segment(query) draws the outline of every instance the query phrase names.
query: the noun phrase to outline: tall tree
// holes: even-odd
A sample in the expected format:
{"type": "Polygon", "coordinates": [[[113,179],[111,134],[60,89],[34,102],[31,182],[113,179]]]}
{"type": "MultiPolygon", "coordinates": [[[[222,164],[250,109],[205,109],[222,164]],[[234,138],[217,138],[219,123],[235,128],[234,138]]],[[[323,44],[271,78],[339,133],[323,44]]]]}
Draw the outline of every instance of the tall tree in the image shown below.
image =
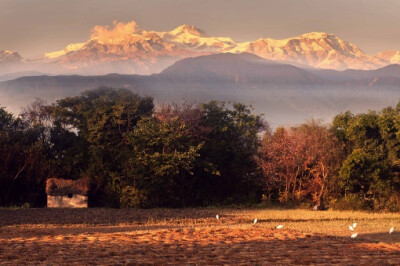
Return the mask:
{"type": "Polygon", "coordinates": [[[134,175],[133,186],[139,190],[139,192],[145,195],[146,202],[139,202],[139,205],[150,207],[163,206],[185,207],[190,200],[191,193],[194,189],[194,177],[193,168],[202,144],[193,144],[190,136],[188,133],[188,128],[183,121],[176,117],[162,120],[153,117],[140,120],[137,128],[133,133],[130,140],[134,153],[132,163],[134,166],[134,175]]]}
{"type": "Polygon", "coordinates": [[[329,194],[330,187],[343,159],[343,146],[332,132],[327,127],[315,121],[311,121],[297,127],[293,127],[288,129],[278,128],[273,135],[269,131],[264,135],[263,144],[258,157],[258,164],[265,177],[265,181],[266,191],[270,199],[278,198],[281,202],[294,201],[307,201],[322,207],[327,202],[329,194]]]}
{"type": "MultiPolygon", "coordinates": [[[[151,115],[153,110],[153,99],[149,97],[141,97],[126,89],[120,89],[101,88],[85,92],[80,96],[74,97],[70,97],[59,100],[53,108],[53,113],[55,117],[55,123],[59,125],[58,129],[66,129],[70,132],[75,132],[80,140],[76,142],[83,147],[84,144],[84,149],[75,149],[80,154],[76,154],[75,158],[86,160],[87,166],[84,174],[91,176],[93,188],[92,190],[95,194],[91,198],[103,203],[105,202],[114,206],[118,206],[119,202],[119,197],[120,185],[122,181],[127,179],[132,167],[129,161],[131,154],[127,144],[127,134],[136,128],[138,121],[142,118],[151,115]],[[82,158],[83,154],[87,154],[88,158],[82,158]],[[101,198],[106,194],[106,198],[101,198]]],[[[65,131],[59,130],[62,136],[66,135],[65,131]]]]}
{"type": "Polygon", "coordinates": [[[44,182],[51,172],[48,165],[46,155],[47,148],[46,143],[43,143],[40,138],[40,130],[30,127],[19,118],[15,118],[0,107],[0,201],[0,205],[6,206],[13,205],[20,205],[27,203],[33,206],[43,206],[45,202],[44,186],[44,182]]]}
{"type": "Polygon", "coordinates": [[[399,177],[400,163],[400,147],[399,143],[400,127],[400,114],[398,109],[386,108],[379,112],[370,112],[363,114],[355,115],[348,115],[347,122],[339,126],[337,123],[343,115],[336,116],[333,126],[335,133],[344,136],[343,140],[347,147],[348,155],[341,168],[340,175],[340,179],[338,183],[341,196],[345,198],[351,195],[356,196],[365,207],[377,209],[386,209],[395,210],[400,209],[400,181],[399,177]]]}

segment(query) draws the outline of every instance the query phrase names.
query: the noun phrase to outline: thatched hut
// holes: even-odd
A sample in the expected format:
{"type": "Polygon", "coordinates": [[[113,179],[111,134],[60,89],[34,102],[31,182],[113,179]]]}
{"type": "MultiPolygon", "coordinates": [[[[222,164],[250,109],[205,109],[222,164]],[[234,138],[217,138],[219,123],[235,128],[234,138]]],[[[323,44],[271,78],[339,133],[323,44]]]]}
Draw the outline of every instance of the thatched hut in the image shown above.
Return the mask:
{"type": "Polygon", "coordinates": [[[72,180],[53,178],[51,178],[46,181],[47,207],[52,208],[88,208],[88,194],[89,188],[88,179],[72,180]]]}

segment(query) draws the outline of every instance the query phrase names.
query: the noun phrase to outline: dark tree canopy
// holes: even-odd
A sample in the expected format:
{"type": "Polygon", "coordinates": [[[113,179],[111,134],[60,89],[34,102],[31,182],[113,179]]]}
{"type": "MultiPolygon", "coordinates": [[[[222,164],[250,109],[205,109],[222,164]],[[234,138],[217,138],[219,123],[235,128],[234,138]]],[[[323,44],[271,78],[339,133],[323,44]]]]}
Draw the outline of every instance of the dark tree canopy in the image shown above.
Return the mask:
{"type": "Polygon", "coordinates": [[[316,121],[311,121],[289,128],[278,127],[273,133],[259,115],[253,114],[252,107],[238,103],[230,104],[214,101],[198,104],[168,104],[155,107],[152,98],[140,96],[127,89],[98,88],[83,93],[79,96],[64,98],[51,105],[37,98],[17,118],[0,107],[0,206],[25,205],[38,207],[46,205],[45,182],[48,178],[81,179],[90,180],[89,206],[150,208],[155,207],[181,207],[229,204],[256,203],[262,200],[271,202],[304,204],[320,208],[358,208],[396,211],[400,210],[400,106],[355,115],[350,112],[338,114],[329,126],[316,121]]]}

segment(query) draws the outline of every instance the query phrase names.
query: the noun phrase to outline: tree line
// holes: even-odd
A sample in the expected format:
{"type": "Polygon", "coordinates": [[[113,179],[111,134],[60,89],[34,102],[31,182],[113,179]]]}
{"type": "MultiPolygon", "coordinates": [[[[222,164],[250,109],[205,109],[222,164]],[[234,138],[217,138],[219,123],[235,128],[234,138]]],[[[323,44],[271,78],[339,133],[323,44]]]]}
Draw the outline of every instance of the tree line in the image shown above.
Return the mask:
{"type": "Polygon", "coordinates": [[[386,108],[381,111],[355,115],[349,112],[337,115],[329,126],[316,121],[310,121],[294,127],[271,130],[261,116],[254,114],[251,107],[238,103],[230,105],[214,101],[198,104],[169,104],[156,107],[152,98],[140,96],[126,89],[101,88],[84,92],[80,96],[64,98],[51,105],[39,100],[28,106],[17,118],[0,107],[0,206],[20,206],[25,203],[35,207],[46,206],[45,181],[52,177],[71,179],[89,178],[90,182],[89,206],[145,208],[160,207],[182,207],[236,204],[254,204],[262,201],[280,204],[290,203],[301,204],[320,209],[331,207],[337,208],[368,209],[398,211],[400,206],[400,185],[399,181],[400,161],[400,107],[386,108]]]}

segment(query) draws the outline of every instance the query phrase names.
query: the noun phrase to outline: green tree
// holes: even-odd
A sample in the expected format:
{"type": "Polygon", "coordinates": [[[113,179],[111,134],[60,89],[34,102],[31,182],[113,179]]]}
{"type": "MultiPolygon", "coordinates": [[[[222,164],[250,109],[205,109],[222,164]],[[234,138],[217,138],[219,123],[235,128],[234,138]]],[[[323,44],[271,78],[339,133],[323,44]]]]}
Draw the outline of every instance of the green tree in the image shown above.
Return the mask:
{"type": "Polygon", "coordinates": [[[41,131],[36,128],[33,128],[19,118],[14,118],[12,114],[8,113],[2,108],[0,108],[0,201],[0,205],[4,206],[17,205],[28,203],[33,206],[43,206],[45,202],[44,183],[46,179],[51,173],[47,161],[46,154],[48,146],[40,140],[41,131]]]}
{"type": "Polygon", "coordinates": [[[196,174],[202,177],[198,179],[197,189],[203,204],[218,203],[224,202],[227,203],[247,202],[252,197],[253,201],[261,198],[261,192],[260,177],[257,170],[257,165],[255,159],[256,154],[260,145],[260,137],[257,135],[268,127],[260,115],[253,115],[250,108],[240,103],[234,104],[232,109],[227,108],[224,103],[213,101],[199,106],[203,113],[204,124],[211,130],[204,135],[205,143],[200,151],[201,167],[196,167],[196,174]]]}
{"type": "Polygon", "coordinates": [[[130,137],[130,142],[132,146],[134,155],[132,162],[134,166],[134,171],[133,187],[137,188],[141,194],[145,195],[146,202],[140,202],[139,204],[146,207],[169,206],[176,206],[186,207],[188,200],[190,203],[194,183],[193,168],[202,144],[193,145],[187,127],[183,121],[176,117],[169,119],[162,120],[152,117],[153,118],[142,119],[138,124],[137,128],[130,137]]]}
{"type": "Polygon", "coordinates": [[[339,135],[344,136],[343,141],[347,147],[348,155],[341,168],[340,175],[337,185],[338,191],[341,196],[345,198],[354,198],[354,194],[365,207],[377,209],[389,209],[394,210],[400,208],[399,172],[400,154],[399,135],[400,115],[397,110],[390,108],[386,108],[379,112],[369,112],[365,114],[354,115],[347,115],[346,124],[344,122],[340,127],[338,121],[343,121],[344,114],[337,116],[334,121],[333,130],[339,135]]]}
{"type": "Polygon", "coordinates": [[[86,91],[80,96],[61,99],[52,109],[56,126],[53,136],[58,143],[65,137],[71,143],[79,146],[65,147],[66,159],[72,165],[81,165],[81,175],[90,175],[93,195],[91,195],[92,205],[105,204],[118,207],[121,184],[127,180],[132,167],[129,161],[131,155],[127,143],[127,134],[134,130],[139,120],[143,117],[150,116],[153,110],[153,99],[149,97],[141,97],[126,89],[99,88],[95,90],[86,91]],[[75,133],[77,138],[70,134],[75,133]]]}

